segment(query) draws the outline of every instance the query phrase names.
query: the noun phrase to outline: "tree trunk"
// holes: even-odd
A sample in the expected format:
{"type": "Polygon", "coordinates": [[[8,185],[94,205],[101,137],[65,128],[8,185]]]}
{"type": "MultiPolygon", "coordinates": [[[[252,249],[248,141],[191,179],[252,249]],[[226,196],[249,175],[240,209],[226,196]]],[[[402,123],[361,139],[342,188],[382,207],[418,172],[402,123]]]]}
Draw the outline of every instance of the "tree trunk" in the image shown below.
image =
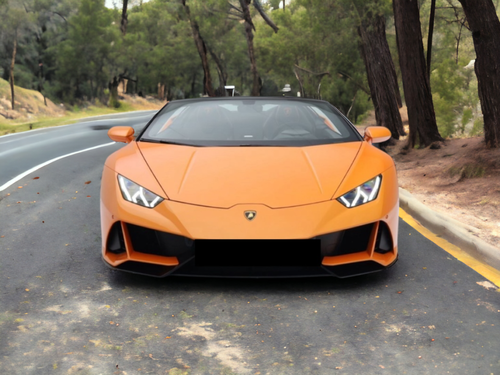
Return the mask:
{"type": "Polygon", "coordinates": [[[475,67],[475,71],[478,81],[478,90],[484,121],[484,127],[485,139],[487,147],[494,148],[500,147],[500,33],[500,22],[497,16],[493,2],[490,0],[459,0],[464,10],[469,26],[472,31],[473,40],[476,53],[475,67]]]}
{"type": "Polygon", "coordinates": [[[433,35],[434,23],[435,16],[436,0],[432,0],[429,21],[429,27],[427,45],[427,74],[430,82],[431,68],[432,46],[433,35]]]}
{"type": "Polygon", "coordinates": [[[191,16],[189,7],[186,3],[186,0],[181,0],[184,7],[190,23],[195,44],[197,48],[199,54],[202,61],[202,65],[204,73],[204,90],[203,94],[206,94],[211,97],[215,96],[214,90],[212,86],[212,80],[211,78],[206,45],[200,33],[198,24],[191,16]]]}
{"type": "Polygon", "coordinates": [[[17,50],[17,29],[16,31],[14,40],[12,58],[10,68],[10,78],[11,98],[11,105],[13,111],[15,108],[15,102],[14,81],[14,72],[15,62],[17,50]]]}
{"type": "Polygon", "coordinates": [[[253,42],[253,31],[255,28],[252,21],[250,13],[249,6],[251,0],[240,0],[240,4],[242,8],[243,12],[243,16],[245,21],[244,25],[248,48],[249,57],[251,65],[252,81],[253,81],[252,85],[251,96],[260,96],[261,81],[258,73],[253,42]]]}
{"type": "Polygon", "coordinates": [[[39,62],[39,91],[42,95],[44,99],[44,103],[46,107],[47,105],[46,96],[44,95],[43,82],[44,77],[43,76],[43,63],[41,62],[39,62]]]}
{"type": "Polygon", "coordinates": [[[362,22],[362,25],[358,28],[358,32],[361,38],[361,52],[365,65],[372,98],[375,110],[377,125],[386,127],[391,131],[392,137],[396,139],[405,134],[399,110],[398,96],[400,97],[395,70],[386,37],[385,28],[385,17],[380,15],[375,15],[362,22]]]}
{"type": "Polygon", "coordinates": [[[224,86],[226,85],[228,76],[227,72],[223,63],[210,47],[207,46],[207,48],[214,62],[215,62],[219,78],[219,86],[217,90],[216,91],[216,96],[224,96],[226,95],[224,86]]]}
{"type": "Polygon", "coordinates": [[[408,146],[413,148],[418,141],[420,147],[425,147],[436,141],[444,141],[438,131],[430,88],[423,48],[420,20],[417,0],[394,0],[393,5],[397,42],[405,96],[408,112],[410,133],[408,139],[408,146]]]}
{"type": "Polygon", "coordinates": [[[123,4],[122,13],[120,30],[122,31],[123,35],[126,35],[127,28],[128,22],[128,16],[127,12],[128,0],[123,0],[123,4]]]}
{"type": "Polygon", "coordinates": [[[110,92],[110,96],[109,100],[108,107],[119,108],[120,104],[118,98],[118,88],[119,82],[116,76],[115,76],[111,82],[109,82],[108,87],[110,92]]]}

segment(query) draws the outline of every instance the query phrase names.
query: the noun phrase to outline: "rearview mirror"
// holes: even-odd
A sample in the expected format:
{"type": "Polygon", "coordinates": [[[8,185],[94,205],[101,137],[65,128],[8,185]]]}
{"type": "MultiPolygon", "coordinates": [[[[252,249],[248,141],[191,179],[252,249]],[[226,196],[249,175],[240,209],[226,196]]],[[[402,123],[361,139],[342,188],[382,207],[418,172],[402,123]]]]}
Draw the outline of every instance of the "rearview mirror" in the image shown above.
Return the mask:
{"type": "Polygon", "coordinates": [[[381,126],[370,126],[365,129],[364,137],[365,141],[369,142],[373,144],[385,142],[391,138],[391,133],[389,129],[385,127],[381,126]]]}
{"type": "Polygon", "coordinates": [[[134,140],[134,130],[132,127],[124,126],[115,126],[117,127],[112,127],[108,132],[108,137],[112,140],[116,142],[118,142],[129,143],[134,140]]]}

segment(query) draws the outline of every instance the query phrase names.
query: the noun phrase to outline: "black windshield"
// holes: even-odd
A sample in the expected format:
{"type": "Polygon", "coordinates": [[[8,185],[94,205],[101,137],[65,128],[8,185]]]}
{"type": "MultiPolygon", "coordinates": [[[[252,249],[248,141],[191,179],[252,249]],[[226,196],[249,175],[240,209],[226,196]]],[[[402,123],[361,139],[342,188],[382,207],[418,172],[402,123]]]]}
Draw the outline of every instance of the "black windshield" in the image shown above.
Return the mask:
{"type": "Polygon", "coordinates": [[[141,136],[140,140],[147,141],[198,146],[301,146],[359,141],[360,136],[334,107],[326,102],[308,100],[265,98],[216,98],[205,98],[197,100],[183,100],[170,103],[155,117],[141,136]]]}

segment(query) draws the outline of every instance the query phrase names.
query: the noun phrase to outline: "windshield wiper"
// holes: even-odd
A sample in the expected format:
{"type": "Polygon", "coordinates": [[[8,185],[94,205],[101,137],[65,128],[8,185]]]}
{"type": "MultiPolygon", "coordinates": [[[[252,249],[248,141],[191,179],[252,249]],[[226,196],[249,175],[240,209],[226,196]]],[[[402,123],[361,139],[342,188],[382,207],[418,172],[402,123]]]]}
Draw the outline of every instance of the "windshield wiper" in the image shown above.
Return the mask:
{"type": "Polygon", "coordinates": [[[141,138],[141,141],[156,143],[166,144],[177,145],[182,145],[191,146],[191,144],[179,142],[172,141],[160,140],[145,138],[141,138]]]}

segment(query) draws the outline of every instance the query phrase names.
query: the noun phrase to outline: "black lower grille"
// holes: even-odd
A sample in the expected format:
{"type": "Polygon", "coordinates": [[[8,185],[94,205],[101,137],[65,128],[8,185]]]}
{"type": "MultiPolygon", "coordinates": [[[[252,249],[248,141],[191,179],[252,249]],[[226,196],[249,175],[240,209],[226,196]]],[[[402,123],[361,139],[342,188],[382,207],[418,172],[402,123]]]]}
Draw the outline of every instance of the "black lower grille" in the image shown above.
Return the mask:
{"type": "Polygon", "coordinates": [[[131,224],[127,224],[127,227],[134,250],[141,253],[164,256],[174,256],[178,258],[180,262],[188,259],[194,255],[194,241],[188,238],[164,232],[154,230],[131,224]]]}
{"type": "Polygon", "coordinates": [[[353,228],[343,231],[343,235],[339,244],[332,255],[342,255],[356,253],[366,251],[369,243],[374,224],[373,223],[353,228]]]}

